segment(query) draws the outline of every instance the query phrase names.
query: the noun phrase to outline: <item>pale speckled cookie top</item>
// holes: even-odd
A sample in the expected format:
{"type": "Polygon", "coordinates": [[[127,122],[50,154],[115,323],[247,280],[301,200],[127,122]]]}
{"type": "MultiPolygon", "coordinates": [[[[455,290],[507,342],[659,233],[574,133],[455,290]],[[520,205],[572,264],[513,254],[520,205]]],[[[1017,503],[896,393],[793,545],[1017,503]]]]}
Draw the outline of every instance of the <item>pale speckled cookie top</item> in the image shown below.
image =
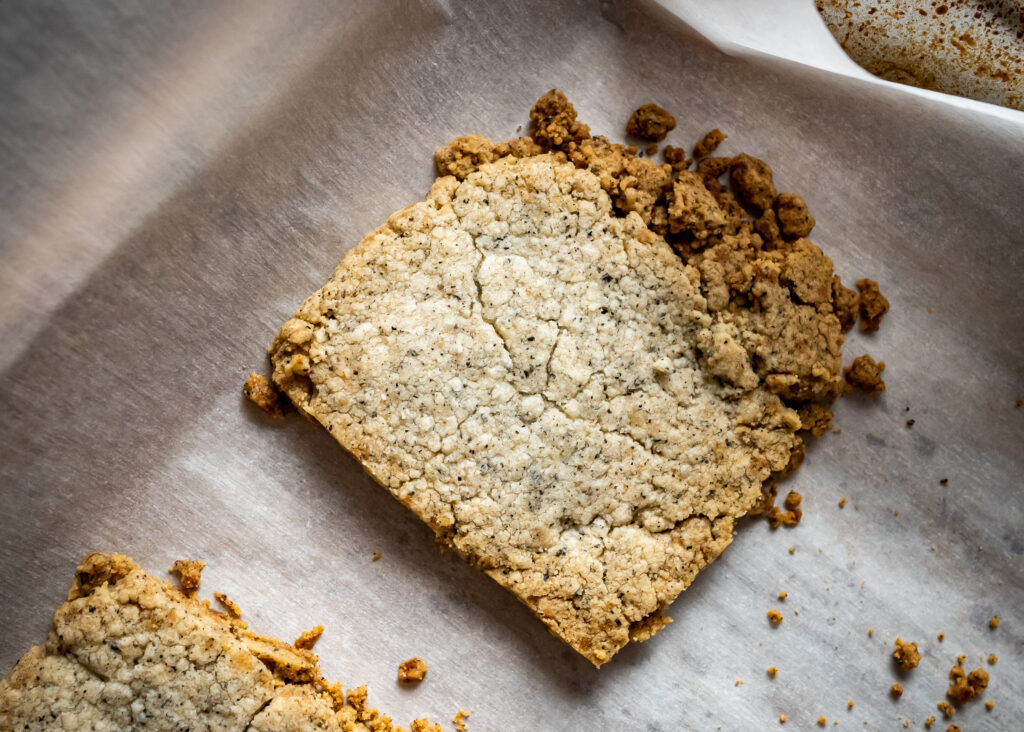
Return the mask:
{"type": "Polygon", "coordinates": [[[636,213],[617,218],[597,177],[555,155],[504,158],[484,165],[461,182],[448,176],[436,181],[426,200],[398,212],[348,254],[329,280],[285,325],[271,349],[275,381],[303,411],[323,424],[381,484],[432,526],[441,539],[517,595],[559,636],[598,666],[632,639],[648,637],[664,623],[659,614],[731,540],[734,522],[757,504],[768,475],[785,467],[798,440],[798,416],[759,384],[729,313],[709,314],[696,269],[685,265],[636,213]]]}

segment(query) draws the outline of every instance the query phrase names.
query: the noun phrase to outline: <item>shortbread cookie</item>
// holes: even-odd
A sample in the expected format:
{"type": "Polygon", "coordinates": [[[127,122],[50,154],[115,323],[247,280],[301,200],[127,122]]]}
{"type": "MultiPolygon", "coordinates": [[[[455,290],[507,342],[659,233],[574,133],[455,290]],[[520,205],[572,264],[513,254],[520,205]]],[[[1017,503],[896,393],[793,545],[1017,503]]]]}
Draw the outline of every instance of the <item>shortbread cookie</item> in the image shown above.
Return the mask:
{"type": "MultiPolygon", "coordinates": [[[[400,732],[387,718],[365,705],[365,687],[350,691],[346,702],[340,686],[327,684],[321,677],[316,655],[273,638],[254,635],[242,621],[211,610],[209,606],[146,573],[125,556],[114,554],[91,554],[79,566],[66,603],[57,610],[46,644],[32,648],[0,683],[0,730],[282,730],[319,729],[345,732],[400,732]]],[[[425,732],[441,732],[441,728],[421,720],[412,727],[425,732]]]]}
{"type": "Polygon", "coordinates": [[[464,181],[448,175],[436,180],[426,200],[401,210],[349,252],[327,283],[285,324],[270,350],[274,381],[304,413],[318,421],[387,489],[431,526],[442,541],[517,595],[551,630],[598,666],[632,639],[647,637],[667,623],[660,613],[731,540],[736,520],[759,504],[765,479],[786,467],[800,443],[798,415],[762,384],[743,344],[756,335],[740,332],[730,311],[710,312],[698,268],[686,265],[644,222],[649,206],[618,216],[597,174],[568,163],[562,153],[488,159],[478,153],[464,181]]]}

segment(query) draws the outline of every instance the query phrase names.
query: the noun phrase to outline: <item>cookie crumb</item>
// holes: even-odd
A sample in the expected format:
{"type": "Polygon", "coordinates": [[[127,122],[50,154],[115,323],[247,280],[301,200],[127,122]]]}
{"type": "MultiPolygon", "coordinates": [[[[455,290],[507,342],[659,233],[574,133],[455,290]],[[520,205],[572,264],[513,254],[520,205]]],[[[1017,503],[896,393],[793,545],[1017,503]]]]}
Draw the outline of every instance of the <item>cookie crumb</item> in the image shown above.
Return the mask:
{"type": "Polygon", "coordinates": [[[851,386],[866,393],[877,394],[886,392],[886,385],[881,375],[885,368],[884,361],[875,361],[868,353],[855,358],[851,365],[843,369],[845,379],[851,386]]]}
{"type": "Polygon", "coordinates": [[[783,600],[787,598],[789,594],[785,591],[780,591],[778,595],[778,599],[783,600]]]}
{"type": "Polygon", "coordinates": [[[868,631],[868,635],[869,637],[873,637],[875,633],[875,629],[873,628],[869,628],[868,631]]]}
{"type": "Polygon", "coordinates": [[[937,636],[937,640],[940,642],[944,642],[945,634],[940,632],[937,636]]]}
{"type": "Polygon", "coordinates": [[[218,592],[214,592],[214,597],[218,603],[226,609],[230,615],[236,618],[240,618],[242,614],[241,607],[233,601],[224,593],[218,592]]]}
{"type": "Polygon", "coordinates": [[[735,687],[739,687],[745,683],[743,679],[738,679],[734,684],[735,687]]]}
{"type": "Polygon", "coordinates": [[[778,671],[777,667],[773,666],[767,669],[767,675],[771,678],[775,678],[777,675],[778,671]]]}
{"type": "Polygon", "coordinates": [[[989,628],[994,630],[998,627],[1000,623],[1000,619],[998,615],[994,615],[988,622],[989,628]]]}
{"type": "Polygon", "coordinates": [[[784,235],[789,239],[796,239],[808,236],[815,225],[816,221],[810,214],[803,198],[798,194],[780,193],[775,202],[775,211],[779,227],[784,235]]]}
{"type": "Polygon", "coordinates": [[[906,425],[908,428],[913,427],[916,422],[917,421],[913,419],[909,419],[906,421],[906,425]]]}
{"type": "Polygon", "coordinates": [[[265,376],[254,372],[249,374],[243,386],[243,394],[250,401],[258,406],[266,413],[272,417],[278,418],[283,417],[284,412],[281,394],[265,376]]]}
{"type": "Polygon", "coordinates": [[[989,673],[982,668],[978,668],[966,674],[963,668],[959,663],[952,668],[949,675],[950,685],[946,695],[955,702],[964,703],[972,700],[982,693],[989,683],[989,673]]]}
{"type": "Polygon", "coordinates": [[[455,715],[452,720],[455,726],[456,732],[467,732],[468,728],[465,720],[470,716],[470,713],[460,709],[455,715]]]}
{"type": "Polygon", "coordinates": [[[324,625],[317,625],[311,629],[303,632],[293,644],[296,649],[311,650],[322,635],[324,631],[324,625]]]}
{"type": "Polygon", "coordinates": [[[944,486],[948,484],[950,479],[946,478],[942,478],[939,480],[939,484],[944,486]]]}
{"type": "Polygon", "coordinates": [[[935,716],[930,716],[925,719],[924,723],[925,727],[930,729],[934,724],[936,720],[935,716]]]}
{"type": "Polygon", "coordinates": [[[677,172],[686,171],[693,160],[687,158],[685,149],[676,147],[667,144],[663,149],[663,155],[665,162],[669,164],[673,171],[677,172]]]}
{"type": "Polygon", "coordinates": [[[206,565],[205,562],[193,560],[176,560],[168,572],[179,576],[179,584],[182,591],[187,597],[194,597],[201,583],[201,572],[206,565]]]}
{"type": "Polygon", "coordinates": [[[702,158],[711,155],[728,136],[716,128],[707,133],[694,147],[694,158],[702,158]]]}
{"type": "Polygon", "coordinates": [[[852,709],[853,708],[855,704],[853,700],[852,699],[848,701],[848,709],[852,709]]]}
{"type": "Polygon", "coordinates": [[[795,546],[790,546],[788,549],[788,553],[792,555],[793,554],[795,554],[795,550],[796,550],[795,546]]]}
{"type": "Polygon", "coordinates": [[[374,551],[372,557],[372,561],[376,562],[380,560],[382,556],[381,552],[379,551],[374,551]]]}
{"type": "Polygon", "coordinates": [[[898,698],[902,696],[903,692],[903,686],[899,683],[894,683],[890,688],[890,693],[894,698],[898,698]]]}
{"type": "Polygon", "coordinates": [[[657,144],[651,144],[645,148],[644,153],[649,157],[653,156],[657,153],[658,149],[657,144]]]}
{"type": "Polygon", "coordinates": [[[908,671],[917,667],[922,656],[918,651],[918,645],[914,642],[905,642],[899,637],[897,637],[893,653],[893,657],[899,664],[904,671],[908,671]]]}
{"type": "Polygon", "coordinates": [[[817,720],[817,724],[822,727],[826,726],[827,722],[827,720],[824,716],[820,716],[817,720]]]}
{"type": "Polygon", "coordinates": [[[985,707],[987,711],[991,711],[994,707],[995,706],[995,702],[993,700],[989,700],[985,702],[985,707]]]}
{"type": "Polygon", "coordinates": [[[937,709],[944,714],[944,716],[948,718],[953,716],[956,712],[956,710],[954,706],[945,700],[943,700],[937,703],[937,709]]]}
{"type": "Polygon", "coordinates": [[[783,615],[777,610],[773,610],[768,611],[767,616],[771,623],[777,626],[783,621],[783,615]]]}
{"type": "Polygon", "coordinates": [[[954,724],[952,724],[947,728],[946,732],[962,732],[961,728],[954,724]]]}
{"type": "Polygon", "coordinates": [[[659,142],[665,138],[668,133],[676,127],[676,120],[671,114],[661,107],[655,104],[644,104],[635,110],[630,117],[626,126],[626,134],[653,142],[659,142]]]}
{"type": "Polygon", "coordinates": [[[964,654],[958,654],[957,659],[957,665],[963,665],[966,659],[966,655],[964,654]]]}
{"type": "Polygon", "coordinates": [[[847,499],[846,497],[842,497],[838,502],[838,506],[840,509],[844,508],[847,503],[847,499]]]}
{"type": "Polygon", "coordinates": [[[991,665],[995,665],[998,661],[998,656],[993,653],[988,655],[987,662],[991,665]]]}
{"type": "Polygon", "coordinates": [[[1015,403],[1015,408],[1021,408],[1024,404],[1024,400],[1018,398],[1015,403]]]}
{"type": "Polygon", "coordinates": [[[398,668],[398,681],[402,683],[417,683],[423,680],[427,672],[427,664],[421,657],[412,657],[401,663],[398,668]]]}
{"type": "Polygon", "coordinates": [[[859,279],[856,284],[860,294],[861,332],[873,332],[878,330],[882,318],[889,310],[889,301],[882,295],[876,281],[869,279],[859,279]]]}
{"type": "Polygon", "coordinates": [[[786,715],[780,715],[779,721],[781,722],[779,723],[784,723],[788,720],[787,719],[786,715]]]}

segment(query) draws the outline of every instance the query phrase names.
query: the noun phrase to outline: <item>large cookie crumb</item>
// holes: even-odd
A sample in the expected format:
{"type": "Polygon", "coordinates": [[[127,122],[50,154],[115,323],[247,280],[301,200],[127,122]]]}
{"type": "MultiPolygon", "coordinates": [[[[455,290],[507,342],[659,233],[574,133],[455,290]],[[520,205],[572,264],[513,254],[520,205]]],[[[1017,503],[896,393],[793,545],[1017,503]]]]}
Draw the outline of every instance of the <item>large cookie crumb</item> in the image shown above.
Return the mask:
{"type": "Polygon", "coordinates": [[[413,657],[404,661],[399,665],[397,676],[399,682],[404,683],[418,683],[424,679],[428,670],[427,664],[421,657],[413,657]]]}
{"type": "Polygon", "coordinates": [[[668,133],[676,127],[676,120],[671,114],[661,107],[655,104],[644,104],[633,112],[626,125],[626,134],[653,142],[660,142],[666,137],[668,133]]]}
{"type": "Polygon", "coordinates": [[[860,295],[861,331],[866,332],[873,332],[878,330],[883,317],[889,310],[889,302],[882,294],[877,283],[870,279],[861,279],[856,282],[860,295]]]}
{"type": "Polygon", "coordinates": [[[917,667],[922,657],[915,642],[906,642],[897,636],[893,653],[893,657],[904,671],[908,671],[917,667]]]}
{"type": "Polygon", "coordinates": [[[881,375],[885,368],[885,363],[881,361],[877,362],[869,355],[865,354],[854,359],[852,365],[844,369],[844,375],[848,383],[852,386],[867,393],[878,394],[886,391],[886,387],[881,375]]]}

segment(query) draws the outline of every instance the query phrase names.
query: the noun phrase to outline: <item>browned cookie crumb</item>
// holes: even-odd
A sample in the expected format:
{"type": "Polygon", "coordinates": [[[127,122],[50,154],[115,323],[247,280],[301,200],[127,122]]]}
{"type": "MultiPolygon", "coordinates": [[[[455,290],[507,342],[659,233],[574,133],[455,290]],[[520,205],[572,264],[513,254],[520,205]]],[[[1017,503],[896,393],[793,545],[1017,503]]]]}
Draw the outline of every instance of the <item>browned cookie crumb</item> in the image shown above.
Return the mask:
{"type": "Polygon", "coordinates": [[[996,629],[1000,623],[1000,619],[998,615],[994,615],[989,621],[988,625],[990,629],[996,629]]]}
{"type": "Polygon", "coordinates": [[[962,732],[961,728],[958,726],[954,724],[950,724],[947,728],[946,732],[962,732]]]}
{"type": "Polygon", "coordinates": [[[844,333],[852,329],[856,322],[860,305],[860,296],[857,291],[844,286],[838,276],[834,276],[832,284],[833,288],[833,303],[834,311],[841,324],[841,328],[844,333]]]}
{"type": "Polygon", "coordinates": [[[1023,400],[1019,398],[1015,400],[1015,408],[1021,408],[1024,404],[1024,400],[1023,400]]]}
{"type": "Polygon", "coordinates": [[[690,171],[679,172],[673,185],[673,194],[671,203],[668,208],[669,226],[672,233],[688,232],[701,239],[726,225],[727,217],[712,194],[707,190],[698,174],[690,171]]]}
{"type": "Polygon", "coordinates": [[[435,165],[439,176],[452,175],[459,179],[463,179],[482,165],[495,160],[498,156],[495,151],[495,144],[487,138],[477,133],[455,138],[443,147],[438,149],[434,155],[435,165]]]}
{"type": "Polygon", "coordinates": [[[915,642],[905,642],[899,637],[897,637],[893,653],[893,657],[904,671],[908,671],[917,667],[922,657],[915,642]]]}
{"type": "Polygon", "coordinates": [[[470,715],[470,713],[460,709],[454,716],[452,720],[455,726],[456,732],[467,732],[468,728],[466,720],[470,715]]]}
{"type": "Polygon", "coordinates": [[[666,163],[670,165],[674,172],[679,172],[687,169],[693,160],[687,158],[685,149],[676,147],[667,144],[663,149],[663,156],[666,163]]]}
{"type": "Polygon", "coordinates": [[[966,659],[966,655],[964,654],[958,654],[957,659],[957,665],[963,665],[966,659]]]}
{"type": "Polygon", "coordinates": [[[538,145],[546,147],[559,147],[566,143],[577,142],[590,136],[589,128],[576,120],[576,110],[561,91],[552,89],[541,97],[530,111],[531,126],[530,135],[538,145]]]}
{"type": "Polygon", "coordinates": [[[784,715],[780,715],[779,721],[784,724],[787,720],[787,716],[783,714],[784,715]]]}
{"type": "Polygon", "coordinates": [[[894,683],[890,688],[890,693],[894,698],[898,698],[902,696],[903,692],[903,686],[899,683],[894,683]]]}
{"type": "Polygon", "coordinates": [[[780,244],[782,235],[778,220],[774,210],[768,209],[754,222],[754,229],[761,237],[767,248],[777,247],[780,244]]]}
{"type": "Polygon", "coordinates": [[[742,202],[758,214],[771,208],[778,194],[773,182],[771,167],[763,161],[747,154],[742,153],[734,158],[730,170],[730,179],[734,191],[742,202]]]}
{"type": "Polygon", "coordinates": [[[781,231],[787,238],[794,239],[808,236],[816,223],[815,219],[811,216],[804,200],[800,195],[787,193],[777,195],[775,202],[775,210],[781,231]]]}
{"type": "Polygon", "coordinates": [[[788,548],[788,553],[792,555],[793,554],[795,554],[796,547],[792,546],[788,548]]]}
{"type": "Polygon", "coordinates": [[[965,673],[963,667],[959,664],[952,667],[949,674],[950,686],[946,693],[948,697],[957,703],[964,703],[972,700],[982,693],[989,683],[989,673],[982,668],[977,668],[969,673],[965,673]]]}
{"type": "Polygon", "coordinates": [[[850,366],[844,368],[843,372],[846,380],[850,385],[864,392],[875,394],[882,393],[887,389],[881,375],[885,368],[885,364],[882,360],[877,362],[869,355],[865,354],[856,358],[850,366]]]}
{"type": "Polygon", "coordinates": [[[694,147],[694,158],[702,158],[711,155],[728,136],[716,128],[707,133],[694,147]]]}
{"type": "Polygon", "coordinates": [[[869,637],[873,637],[875,633],[875,629],[873,628],[869,628],[868,631],[868,635],[869,637]]]}
{"type": "Polygon", "coordinates": [[[720,179],[724,174],[728,173],[733,163],[734,158],[724,157],[709,157],[700,159],[696,165],[696,171],[701,178],[705,186],[713,193],[723,190],[720,179]]]}
{"type": "Polygon", "coordinates": [[[987,711],[991,711],[994,707],[995,706],[995,702],[993,700],[989,700],[985,702],[985,707],[987,711]]]}
{"type": "Polygon", "coordinates": [[[735,687],[738,687],[744,684],[744,680],[742,679],[738,679],[734,684],[735,687]]]}
{"type": "Polygon", "coordinates": [[[947,701],[943,700],[937,703],[937,708],[944,716],[948,718],[954,716],[956,712],[956,707],[947,701]]]}
{"type": "Polygon", "coordinates": [[[205,562],[193,560],[176,560],[168,572],[179,576],[179,584],[182,591],[185,595],[191,597],[195,595],[201,583],[201,572],[205,566],[205,562]]]}
{"type": "Polygon", "coordinates": [[[991,665],[995,665],[998,661],[998,656],[993,653],[988,655],[987,662],[991,665]]]}
{"type": "Polygon", "coordinates": [[[838,506],[840,509],[844,508],[847,503],[847,499],[846,497],[842,497],[838,502],[838,506]]]}
{"type": "Polygon", "coordinates": [[[937,719],[933,716],[929,716],[924,722],[925,727],[930,729],[934,724],[937,719]]]}
{"type": "Polygon", "coordinates": [[[658,152],[658,147],[655,143],[647,146],[644,150],[645,154],[649,157],[653,156],[658,152]]]}
{"type": "Polygon", "coordinates": [[[218,603],[225,608],[230,615],[236,618],[240,618],[242,615],[241,607],[237,603],[233,601],[224,593],[215,591],[214,596],[218,603]]]}
{"type": "Polygon", "coordinates": [[[916,420],[912,419],[908,419],[906,422],[906,426],[909,428],[913,427],[916,422],[916,420]]]}
{"type": "Polygon", "coordinates": [[[830,404],[812,402],[801,405],[798,412],[801,422],[801,429],[806,430],[816,437],[824,436],[832,427],[833,413],[830,404]]]}
{"type": "Polygon", "coordinates": [[[427,672],[427,664],[421,657],[412,657],[401,663],[398,669],[398,681],[402,683],[417,683],[423,680],[427,672]]]}
{"type": "Polygon", "coordinates": [[[877,283],[870,279],[861,279],[856,282],[860,295],[861,332],[873,332],[878,330],[882,319],[889,309],[889,302],[881,293],[877,283]]]}
{"type": "Polygon", "coordinates": [[[852,709],[855,705],[854,700],[852,700],[852,699],[848,701],[848,709],[852,709]]]}
{"type": "Polygon", "coordinates": [[[382,556],[381,552],[379,551],[374,551],[372,557],[372,561],[376,562],[380,560],[382,556]]]}
{"type": "Polygon", "coordinates": [[[243,386],[243,393],[245,397],[258,406],[271,417],[283,417],[283,412],[281,396],[278,391],[265,376],[257,373],[251,373],[247,378],[243,386]]]}
{"type": "Polygon", "coordinates": [[[771,678],[775,678],[777,675],[778,671],[777,667],[773,666],[767,669],[767,675],[771,678]]]}
{"type": "Polygon", "coordinates": [[[788,593],[785,591],[781,591],[778,593],[778,597],[781,601],[782,600],[786,599],[788,597],[788,593]]]}
{"type": "Polygon", "coordinates": [[[822,727],[826,726],[827,722],[827,720],[824,716],[820,716],[817,720],[817,724],[822,727]]]}
{"type": "MultiPolygon", "coordinates": [[[[942,478],[939,480],[939,484],[944,486],[948,484],[950,479],[946,478],[942,478]]],[[[994,627],[992,626],[991,626],[991,622],[989,627],[994,627]]],[[[998,626],[998,621],[997,624],[998,626]]]]}
{"type": "Polygon", "coordinates": [[[771,623],[777,626],[783,622],[783,615],[777,610],[773,609],[768,612],[767,616],[771,623]]]}
{"type": "Polygon", "coordinates": [[[667,134],[676,127],[676,120],[671,114],[661,107],[655,104],[644,104],[634,111],[627,122],[626,131],[628,135],[655,142],[659,142],[664,139],[667,134]]]}
{"type": "Polygon", "coordinates": [[[945,634],[940,632],[937,636],[937,640],[940,642],[944,642],[945,634]]]}
{"type": "Polygon", "coordinates": [[[311,650],[322,635],[324,631],[324,625],[317,625],[311,629],[303,632],[293,644],[295,648],[307,650],[311,650]]]}

